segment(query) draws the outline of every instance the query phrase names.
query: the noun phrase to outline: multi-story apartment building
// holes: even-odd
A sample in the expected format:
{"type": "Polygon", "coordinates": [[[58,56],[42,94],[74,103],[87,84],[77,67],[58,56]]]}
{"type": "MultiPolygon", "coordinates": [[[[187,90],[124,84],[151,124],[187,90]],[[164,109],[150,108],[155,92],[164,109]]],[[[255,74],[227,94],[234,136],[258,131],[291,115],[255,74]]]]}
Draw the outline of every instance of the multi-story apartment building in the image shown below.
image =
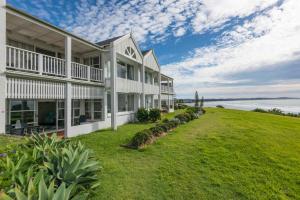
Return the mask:
{"type": "Polygon", "coordinates": [[[131,34],[106,40],[95,44],[74,35],[5,4],[5,0],[0,0],[0,133],[15,134],[21,134],[33,132],[60,132],[69,137],[111,127],[117,130],[117,126],[134,120],[137,109],[141,107],[150,108],[161,108],[172,112],[174,105],[173,79],[161,74],[158,62],[153,49],[142,52],[131,34]]]}

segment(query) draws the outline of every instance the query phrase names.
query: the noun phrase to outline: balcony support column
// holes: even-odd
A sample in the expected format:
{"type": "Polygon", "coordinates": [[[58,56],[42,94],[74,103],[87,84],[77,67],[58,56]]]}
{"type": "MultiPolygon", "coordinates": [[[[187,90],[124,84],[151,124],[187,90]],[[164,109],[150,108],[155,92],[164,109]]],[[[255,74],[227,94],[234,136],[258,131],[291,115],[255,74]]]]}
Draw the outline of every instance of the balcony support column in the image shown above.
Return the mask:
{"type": "Polygon", "coordinates": [[[167,84],[168,98],[168,111],[170,111],[170,82],[168,77],[167,80],[167,84]]]}
{"type": "Polygon", "coordinates": [[[142,88],[141,103],[141,107],[145,108],[145,71],[144,60],[143,58],[142,65],[141,79],[142,81],[142,88]]]}
{"type": "Polygon", "coordinates": [[[114,44],[115,43],[111,43],[110,53],[111,61],[111,69],[110,67],[111,73],[110,83],[111,87],[111,127],[113,130],[117,130],[117,114],[118,110],[117,93],[116,89],[117,87],[117,81],[116,76],[117,66],[116,59],[117,61],[116,54],[116,50],[114,44]]]}
{"type": "Polygon", "coordinates": [[[161,109],[161,74],[160,69],[159,67],[158,81],[159,88],[158,101],[158,108],[161,109]]]}
{"type": "MultiPolygon", "coordinates": [[[[67,81],[65,89],[65,126],[64,133],[65,137],[70,137],[72,133],[71,134],[72,118],[72,86],[71,82],[67,81]]],[[[67,36],[66,35],[65,42],[65,52],[66,74],[67,80],[71,79],[71,51],[72,53],[71,37],[67,36]]]]}
{"type": "Polygon", "coordinates": [[[0,94],[1,92],[0,99],[0,134],[1,134],[5,133],[6,117],[6,85],[6,77],[5,73],[6,67],[6,9],[5,11],[6,1],[4,0],[0,0],[0,94]]]}

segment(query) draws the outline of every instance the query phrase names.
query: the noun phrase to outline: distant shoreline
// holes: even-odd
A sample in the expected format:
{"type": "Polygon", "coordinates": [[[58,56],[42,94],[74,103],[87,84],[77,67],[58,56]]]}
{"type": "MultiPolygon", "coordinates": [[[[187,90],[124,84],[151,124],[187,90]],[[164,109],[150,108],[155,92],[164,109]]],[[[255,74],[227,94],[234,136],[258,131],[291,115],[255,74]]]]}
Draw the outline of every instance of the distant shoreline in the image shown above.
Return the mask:
{"type": "MultiPolygon", "coordinates": [[[[294,97],[278,97],[276,98],[232,98],[216,99],[204,99],[204,102],[209,102],[226,101],[241,101],[258,100],[296,100],[300,99],[300,98],[294,97]]],[[[177,99],[179,100],[183,100],[183,103],[193,103],[196,101],[193,99],[177,99]]]]}

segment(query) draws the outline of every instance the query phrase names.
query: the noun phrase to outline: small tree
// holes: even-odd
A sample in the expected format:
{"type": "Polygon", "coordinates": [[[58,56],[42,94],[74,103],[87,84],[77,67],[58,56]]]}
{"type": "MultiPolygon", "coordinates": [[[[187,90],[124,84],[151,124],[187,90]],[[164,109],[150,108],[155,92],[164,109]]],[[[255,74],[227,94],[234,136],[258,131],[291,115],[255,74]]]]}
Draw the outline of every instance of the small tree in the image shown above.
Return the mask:
{"type": "Polygon", "coordinates": [[[200,108],[203,108],[204,104],[204,97],[202,96],[200,104],[200,108]]]}
{"type": "Polygon", "coordinates": [[[199,107],[199,98],[197,90],[195,93],[195,107],[199,107]]]}

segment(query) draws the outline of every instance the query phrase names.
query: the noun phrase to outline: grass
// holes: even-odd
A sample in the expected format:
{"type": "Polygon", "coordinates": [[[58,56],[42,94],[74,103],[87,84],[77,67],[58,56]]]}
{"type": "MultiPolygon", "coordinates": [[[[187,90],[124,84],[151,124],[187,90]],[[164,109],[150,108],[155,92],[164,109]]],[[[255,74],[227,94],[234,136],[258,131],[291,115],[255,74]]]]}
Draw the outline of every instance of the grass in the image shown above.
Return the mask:
{"type": "MultiPolygon", "coordinates": [[[[93,199],[300,199],[300,119],[269,114],[224,109],[208,108],[206,114],[199,119],[179,127],[166,136],[158,139],[155,143],[142,150],[131,150],[119,146],[125,144],[138,131],[153,125],[151,124],[130,124],[122,126],[115,132],[106,130],[75,138],[81,141],[95,151],[95,155],[100,161],[103,169],[100,175],[101,185],[96,191],[97,196],[93,199]]],[[[0,145],[6,143],[1,136],[0,145]]],[[[169,114],[163,117],[171,117],[169,114]]]]}

